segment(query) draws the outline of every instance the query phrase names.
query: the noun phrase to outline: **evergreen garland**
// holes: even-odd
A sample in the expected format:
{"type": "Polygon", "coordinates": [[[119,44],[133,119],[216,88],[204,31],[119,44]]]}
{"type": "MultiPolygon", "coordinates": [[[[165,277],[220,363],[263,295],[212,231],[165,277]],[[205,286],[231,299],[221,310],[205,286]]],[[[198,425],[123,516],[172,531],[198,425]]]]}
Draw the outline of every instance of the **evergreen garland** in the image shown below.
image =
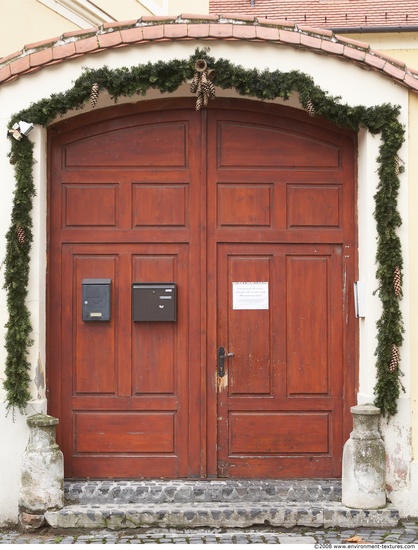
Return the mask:
{"type": "Polygon", "coordinates": [[[16,183],[10,227],[6,235],[5,278],[4,287],[7,291],[7,302],[9,317],[6,327],[5,347],[7,352],[4,387],[7,393],[7,409],[18,407],[22,413],[31,396],[28,387],[30,380],[30,364],[27,357],[27,351],[32,344],[30,314],[26,304],[26,299],[28,292],[30,261],[29,257],[32,239],[32,221],[31,217],[32,203],[35,192],[32,175],[33,157],[33,143],[26,138],[20,141],[13,140],[10,160],[15,166],[16,183]]]}
{"type": "MultiPolygon", "coordinates": [[[[189,59],[144,64],[129,68],[110,69],[105,66],[99,69],[86,69],[69,90],[43,99],[14,115],[9,123],[10,129],[16,121],[23,120],[46,127],[58,117],[70,110],[82,109],[89,101],[95,104],[101,90],[106,90],[115,101],[122,96],[145,95],[151,87],[163,93],[173,93],[179,86],[193,78],[195,64],[198,59],[205,59],[208,68],[216,70],[215,85],[224,89],[235,89],[240,95],[255,97],[261,100],[288,99],[296,92],[302,105],[310,115],[324,117],[337,126],[357,131],[363,127],[373,135],[381,134],[381,143],[379,153],[379,186],[375,196],[376,206],[374,214],[377,225],[378,241],[376,261],[377,265],[378,292],[382,305],[382,315],[378,322],[377,364],[376,403],[384,415],[394,415],[397,411],[397,400],[403,387],[400,380],[399,357],[392,358],[393,349],[401,346],[403,339],[403,323],[399,303],[402,296],[401,288],[403,263],[400,239],[397,234],[401,221],[397,206],[400,171],[398,152],[404,140],[404,128],[398,120],[399,107],[388,104],[373,107],[355,106],[340,103],[340,98],[331,96],[316,85],[311,77],[298,71],[283,72],[242,68],[224,59],[214,59],[204,50],[197,49],[189,59]]],[[[7,247],[5,262],[5,287],[8,293],[9,320],[7,324],[6,346],[8,354],[4,386],[7,392],[8,409],[17,407],[23,412],[29,399],[30,366],[27,359],[31,328],[26,302],[29,268],[29,255],[32,238],[32,224],[30,215],[34,190],[32,177],[33,153],[31,142],[24,137],[21,141],[12,140],[11,162],[15,164],[16,186],[11,225],[6,237],[7,247]]]]}

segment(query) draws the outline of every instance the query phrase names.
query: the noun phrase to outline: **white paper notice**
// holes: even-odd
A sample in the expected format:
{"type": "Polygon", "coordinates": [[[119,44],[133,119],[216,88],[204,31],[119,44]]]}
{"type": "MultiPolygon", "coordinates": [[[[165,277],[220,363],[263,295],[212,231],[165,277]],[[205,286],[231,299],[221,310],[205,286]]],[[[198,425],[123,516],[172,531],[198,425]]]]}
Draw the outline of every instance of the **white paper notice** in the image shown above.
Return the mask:
{"type": "Polygon", "coordinates": [[[265,310],[269,308],[269,297],[268,282],[233,282],[233,310],[265,310]]]}

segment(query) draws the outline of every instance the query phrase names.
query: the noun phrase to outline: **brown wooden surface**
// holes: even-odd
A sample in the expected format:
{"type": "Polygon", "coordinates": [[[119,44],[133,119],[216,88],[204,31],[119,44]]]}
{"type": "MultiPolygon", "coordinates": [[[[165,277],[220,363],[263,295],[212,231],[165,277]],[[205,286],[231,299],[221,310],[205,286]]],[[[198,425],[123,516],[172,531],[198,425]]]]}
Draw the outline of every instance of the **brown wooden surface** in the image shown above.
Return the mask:
{"type": "Polygon", "coordinates": [[[50,130],[48,316],[48,384],[50,413],[61,418],[57,437],[64,453],[66,477],[323,477],[340,475],[342,445],[350,430],[349,406],[353,405],[356,374],[356,341],[351,298],[345,291],[355,278],[355,166],[353,137],[293,110],[249,102],[216,100],[207,111],[195,112],[193,101],[181,100],[139,104],[98,111],[57,124],[50,130]],[[171,282],[178,284],[177,322],[132,322],[130,289],[133,282],[171,282]],[[88,278],[112,279],[110,322],[82,322],[81,280],[88,278]],[[233,310],[232,282],[258,282],[269,283],[269,308],[262,310],[233,310]],[[221,345],[236,355],[226,361],[226,377],[217,379],[217,348],[221,345]]]}

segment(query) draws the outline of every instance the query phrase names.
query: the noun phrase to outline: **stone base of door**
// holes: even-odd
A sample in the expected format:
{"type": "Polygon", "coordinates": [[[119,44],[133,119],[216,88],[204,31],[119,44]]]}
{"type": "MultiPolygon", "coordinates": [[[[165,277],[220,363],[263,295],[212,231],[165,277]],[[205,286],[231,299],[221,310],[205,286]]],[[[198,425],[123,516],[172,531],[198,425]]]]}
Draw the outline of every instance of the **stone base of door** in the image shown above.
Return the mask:
{"type": "Polygon", "coordinates": [[[52,528],[123,529],[155,527],[184,529],[201,527],[222,528],[241,528],[264,525],[289,528],[298,526],[355,528],[360,527],[392,527],[397,525],[400,519],[398,510],[390,504],[378,510],[361,510],[348,508],[341,504],[341,480],[238,480],[186,481],[176,480],[172,481],[74,481],[65,483],[66,506],[61,510],[46,512],[45,519],[52,528]]]}

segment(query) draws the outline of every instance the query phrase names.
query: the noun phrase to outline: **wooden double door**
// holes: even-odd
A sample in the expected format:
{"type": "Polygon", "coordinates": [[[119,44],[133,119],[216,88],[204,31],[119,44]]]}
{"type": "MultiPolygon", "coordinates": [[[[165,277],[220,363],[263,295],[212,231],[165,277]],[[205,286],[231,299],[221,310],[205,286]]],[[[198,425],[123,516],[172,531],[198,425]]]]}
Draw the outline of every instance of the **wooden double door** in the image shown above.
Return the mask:
{"type": "Polygon", "coordinates": [[[65,476],[82,478],[331,477],[340,476],[342,447],[350,429],[348,412],[355,395],[356,334],[349,290],[355,275],[355,137],[289,108],[234,100],[216,100],[206,111],[196,112],[192,100],[172,100],[111,108],[61,122],[49,130],[49,215],[47,335],[48,411],[60,419],[58,440],[65,457],[65,476]],[[167,321],[133,321],[133,284],[176,283],[176,319],[167,321]],[[108,320],[85,320],[83,285],[93,282],[108,284],[108,320]]]}

